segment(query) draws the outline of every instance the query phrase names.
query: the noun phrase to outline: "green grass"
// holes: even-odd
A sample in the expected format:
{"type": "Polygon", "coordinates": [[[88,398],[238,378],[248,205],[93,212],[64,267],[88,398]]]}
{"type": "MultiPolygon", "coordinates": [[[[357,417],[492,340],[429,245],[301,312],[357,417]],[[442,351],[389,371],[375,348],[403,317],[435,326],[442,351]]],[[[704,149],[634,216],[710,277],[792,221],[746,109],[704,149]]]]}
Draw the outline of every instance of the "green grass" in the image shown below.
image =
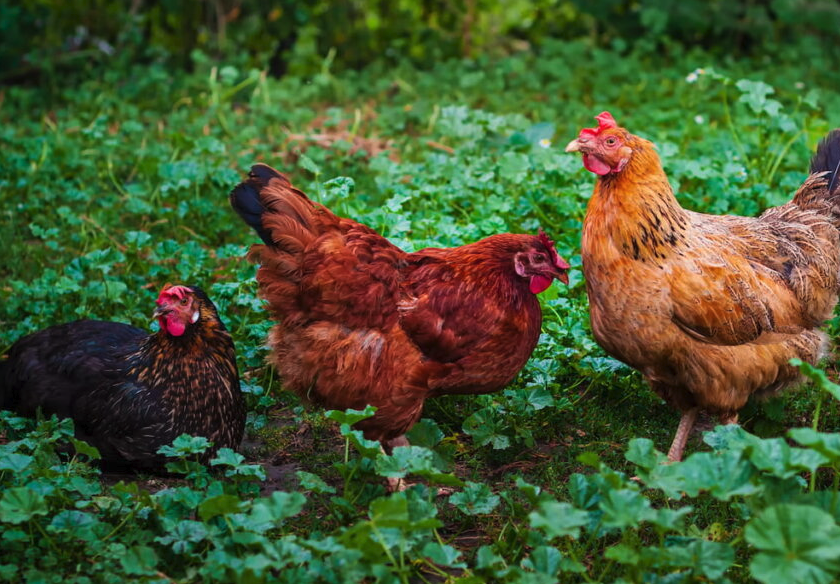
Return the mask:
{"type": "Polygon", "coordinates": [[[794,463],[779,455],[787,428],[810,426],[817,401],[822,400],[819,430],[835,430],[840,422],[836,401],[812,386],[742,412],[743,427],[767,440],[726,431],[689,442],[690,461],[658,469],[646,438],[662,451],[669,444],[679,416],[648,390],[638,374],[605,356],[591,337],[578,251],[580,228],[593,179],[563,147],[596,113],[609,108],[620,124],[655,141],[684,206],[709,212],[753,214],[787,199],[805,176],[811,148],[827,130],[840,124],[836,73],[813,74],[799,62],[717,61],[699,52],[623,55],[577,43],[558,43],[500,60],[446,61],[422,70],[373,66],[360,72],[278,80],[228,67],[170,76],[159,67],[136,68],[65,87],[52,101],[33,88],[7,87],[0,108],[2,246],[6,260],[0,267],[0,349],[35,329],[78,318],[102,318],[147,327],[156,292],[167,281],[205,287],[234,335],[250,404],[247,461],[219,461],[230,476],[212,475],[190,461],[191,442],[172,457],[185,479],[102,482],[83,453],[67,462],[54,451],[71,436],[68,426],[4,418],[6,444],[0,445],[0,523],[0,579],[79,582],[138,580],[153,582],[374,581],[544,582],[561,581],[766,581],[766,556],[799,574],[827,582],[840,568],[812,551],[769,546],[758,530],[772,531],[785,521],[803,542],[811,532],[837,542],[836,471],[840,456],[831,434],[794,449],[794,463]],[[544,333],[529,365],[506,391],[488,396],[443,398],[428,402],[408,459],[386,458],[351,430],[299,405],[264,364],[267,317],[256,295],[255,268],[242,258],[255,236],[228,207],[227,193],[258,159],[287,172],[298,186],[339,213],[363,221],[405,248],[459,245],[500,231],[531,232],[545,228],[574,267],[569,288],[556,284],[543,295],[544,333]],[[468,482],[447,500],[422,487],[384,498],[382,477],[397,468],[429,485],[468,482]],[[273,474],[263,488],[289,491],[272,499],[257,496],[260,473],[247,463],[264,462],[273,474]],[[760,456],[764,448],[776,449],[770,465],[760,456]],[[685,77],[700,66],[705,69],[692,84],[685,77]],[[667,514],[692,507],[681,520],[667,514]]]}

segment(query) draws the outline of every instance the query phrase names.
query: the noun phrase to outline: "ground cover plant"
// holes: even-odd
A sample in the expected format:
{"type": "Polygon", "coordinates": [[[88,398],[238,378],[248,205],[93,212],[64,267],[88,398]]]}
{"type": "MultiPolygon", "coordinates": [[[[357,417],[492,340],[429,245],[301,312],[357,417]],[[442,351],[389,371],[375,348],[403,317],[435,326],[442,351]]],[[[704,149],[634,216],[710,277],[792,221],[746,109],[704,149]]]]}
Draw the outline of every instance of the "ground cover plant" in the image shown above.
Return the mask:
{"type": "Polygon", "coordinates": [[[458,245],[501,231],[550,232],[561,255],[578,268],[579,230],[593,180],[562,147],[603,108],[657,144],[669,175],[690,209],[751,214],[786,200],[802,181],[814,142],[840,122],[836,72],[818,60],[807,74],[793,53],[788,61],[736,60],[676,49],[668,59],[650,50],[598,49],[585,42],[545,42],[541,49],[497,59],[447,60],[428,67],[374,65],[357,72],[333,73],[328,58],[316,75],[273,79],[263,73],[195,57],[195,72],[182,74],[149,64],[57,87],[52,95],[27,87],[6,87],[0,105],[2,244],[7,260],[0,267],[0,349],[32,330],[78,318],[117,320],[147,327],[157,292],[166,281],[201,285],[214,300],[236,340],[249,404],[248,437],[240,454],[222,449],[207,468],[194,461],[207,442],[184,436],[167,449],[173,477],[103,476],[91,463],[97,453],[73,438],[71,422],[0,416],[0,578],[15,582],[317,582],[555,582],[830,582],[840,575],[838,387],[833,384],[834,357],[820,371],[804,367],[812,382],[801,390],[742,412],[742,427],[719,428],[692,440],[684,463],[660,465],[678,417],[642,385],[639,375],[603,354],[591,338],[581,271],[573,269],[569,288],[557,284],[540,297],[545,314],[541,342],[523,373],[501,394],[432,400],[409,437],[413,445],[387,457],[350,426],[371,412],[307,412],[264,365],[263,339],[270,324],[256,296],[255,268],[242,258],[254,237],[228,207],[227,194],[255,160],[288,172],[311,195],[340,213],[367,223],[406,249],[458,245]],[[383,478],[405,476],[419,484],[402,493],[385,496],[383,478]],[[454,487],[451,496],[436,497],[436,486],[454,487]]]}

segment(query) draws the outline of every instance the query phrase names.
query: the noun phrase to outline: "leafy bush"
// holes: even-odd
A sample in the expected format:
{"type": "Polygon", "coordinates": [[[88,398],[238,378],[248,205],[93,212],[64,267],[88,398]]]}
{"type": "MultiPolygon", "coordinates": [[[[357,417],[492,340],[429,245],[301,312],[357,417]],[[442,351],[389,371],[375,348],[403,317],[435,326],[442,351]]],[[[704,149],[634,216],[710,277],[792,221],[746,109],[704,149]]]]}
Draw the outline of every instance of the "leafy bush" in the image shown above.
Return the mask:
{"type": "MultiPolygon", "coordinates": [[[[624,0],[513,0],[501,3],[484,0],[467,0],[445,3],[436,0],[316,1],[306,3],[283,0],[268,3],[255,0],[197,2],[189,0],[164,0],[124,4],[94,0],[71,2],[39,0],[32,2],[13,2],[0,7],[0,28],[5,42],[0,50],[0,81],[25,81],[36,79],[55,89],[70,72],[96,76],[106,69],[128,70],[135,62],[163,62],[173,67],[203,67],[220,59],[239,67],[267,69],[272,75],[313,75],[334,69],[358,69],[378,60],[394,64],[407,61],[421,67],[455,57],[475,58],[484,54],[508,54],[530,47],[540,47],[549,39],[584,39],[622,51],[633,47],[677,52],[697,45],[723,54],[789,54],[792,45],[829,65],[833,55],[825,49],[838,41],[836,25],[840,9],[834,2],[807,0],[779,0],[769,3],[684,0],[676,5],[666,0],[651,0],[641,3],[624,0]]],[[[830,66],[822,71],[831,76],[830,66]]]]}

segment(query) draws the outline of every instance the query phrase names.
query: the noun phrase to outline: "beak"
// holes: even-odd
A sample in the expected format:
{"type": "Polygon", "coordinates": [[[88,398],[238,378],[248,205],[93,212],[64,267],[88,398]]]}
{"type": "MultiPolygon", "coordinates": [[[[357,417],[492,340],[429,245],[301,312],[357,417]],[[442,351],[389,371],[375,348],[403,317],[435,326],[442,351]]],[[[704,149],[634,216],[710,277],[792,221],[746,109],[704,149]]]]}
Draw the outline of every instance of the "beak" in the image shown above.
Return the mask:
{"type": "Polygon", "coordinates": [[[567,287],[569,284],[569,280],[568,273],[564,271],[559,273],[558,272],[557,279],[559,280],[565,284],[567,287]]]}
{"type": "Polygon", "coordinates": [[[152,316],[152,320],[154,320],[163,316],[164,316],[173,310],[167,306],[158,306],[153,312],[152,316]]]}
{"type": "Polygon", "coordinates": [[[582,150],[583,144],[577,139],[573,139],[565,148],[565,152],[569,153],[570,152],[578,152],[582,150]]]}

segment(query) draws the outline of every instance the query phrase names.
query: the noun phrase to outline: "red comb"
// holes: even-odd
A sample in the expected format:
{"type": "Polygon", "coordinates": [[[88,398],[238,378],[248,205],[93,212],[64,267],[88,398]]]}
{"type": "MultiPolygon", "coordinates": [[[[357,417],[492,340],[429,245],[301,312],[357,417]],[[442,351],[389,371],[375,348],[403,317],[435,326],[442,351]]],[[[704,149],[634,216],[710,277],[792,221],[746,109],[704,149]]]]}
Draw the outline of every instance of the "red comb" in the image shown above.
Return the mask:
{"type": "Polygon", "coordinates": [[[612,115],[609,112],[605,111],[595,117],[599,124],[597,128],[585,128],[581,130],[580,135],[582,136],[586,135],[591,136],[598,136],[602,131],[618,127],[612,115]]]}
{"type": "Polygon", "coordinates": [[[544,231],[540,228],[538,232],[538,239],[550,252],[554,265],[559,269],[564,270],[568,270],[571,266],[561,258],[556,251],[554,242],[550,239],[544,231]]]}
{"type": "Polygon", "coordinates": [[[183,298],[192,291],[186,286],[177,285],[173,286],[167,283],[164,286],[156,302],[159,305],[163,303],[168,297],[174,297],[179,300],[183,298]]]}

